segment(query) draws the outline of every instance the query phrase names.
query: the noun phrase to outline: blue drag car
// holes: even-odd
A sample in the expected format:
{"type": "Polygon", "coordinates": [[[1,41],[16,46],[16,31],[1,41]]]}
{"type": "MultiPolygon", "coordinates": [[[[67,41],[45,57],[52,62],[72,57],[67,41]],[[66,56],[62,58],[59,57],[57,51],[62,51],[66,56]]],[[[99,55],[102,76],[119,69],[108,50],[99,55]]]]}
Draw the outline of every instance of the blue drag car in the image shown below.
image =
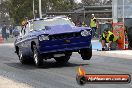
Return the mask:
{"type": "MultiPolygon", "coordinates": [[[[35,65],[38,67],[40,67],[43,63],[43,59],[45,60],[53,58],[59,63],[64,63],[68,62],[69,59],[72,54],[72,52],[78,52],[81,56],[83,60],[90,60],[90,59],[92,56],[92,44],[91,46],[92,31],[90,27],[76,27],[73,22],[70,21],[69,18],[59,16],[61,17],[56,17],[40,19],[33,20],[28,22],[25,29],[26,33],[23,32],[19,35],[14,44],[15,45],[15,49],[21,63],[24,64],[28,62],[34,61],[35,65]]],[[[22,31],[24,31],[23,29],[22,31]]]]}

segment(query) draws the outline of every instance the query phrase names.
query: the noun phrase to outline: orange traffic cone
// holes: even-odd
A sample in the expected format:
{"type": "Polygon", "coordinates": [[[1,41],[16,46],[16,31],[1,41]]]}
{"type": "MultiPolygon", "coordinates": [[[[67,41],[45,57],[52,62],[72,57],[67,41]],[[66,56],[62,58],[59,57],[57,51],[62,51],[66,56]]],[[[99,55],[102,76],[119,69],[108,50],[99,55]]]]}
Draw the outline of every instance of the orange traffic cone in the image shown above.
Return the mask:
{"type": "Polygon", "coordinates": [[[3,39],[1,34],[0,37],[0,43],[3,43],[3,39]]]}

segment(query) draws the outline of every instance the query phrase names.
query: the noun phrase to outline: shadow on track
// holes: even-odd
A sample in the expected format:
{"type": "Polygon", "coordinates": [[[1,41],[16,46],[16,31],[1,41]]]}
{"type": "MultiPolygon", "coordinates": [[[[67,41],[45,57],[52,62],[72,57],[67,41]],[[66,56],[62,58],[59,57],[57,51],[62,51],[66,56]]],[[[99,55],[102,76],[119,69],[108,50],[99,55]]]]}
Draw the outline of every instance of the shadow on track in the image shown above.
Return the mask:
{"type": "Polygon", "coordinates": [[[71,63],[69,62],[65,64],[61,64],[54,61],[44,61],[43,65],[39,68],[35,67],[34,63],[32,63],[24,65],[18,62],[19,63],[4,63],[7,65],[11,67],[17,68],[18,69],[27,70],[40,69],[46,69],[55,68],[59,68],[68,67],[68,68],[72,67],[85,66],[90,65],[88,64],[81,64],[71,63]]]}

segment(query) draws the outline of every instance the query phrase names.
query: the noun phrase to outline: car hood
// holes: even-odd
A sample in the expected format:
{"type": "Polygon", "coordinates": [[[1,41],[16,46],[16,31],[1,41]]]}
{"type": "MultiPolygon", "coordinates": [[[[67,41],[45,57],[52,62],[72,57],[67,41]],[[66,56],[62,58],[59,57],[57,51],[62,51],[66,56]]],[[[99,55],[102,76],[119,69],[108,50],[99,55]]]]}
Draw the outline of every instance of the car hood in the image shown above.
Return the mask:
{"type": "Polygon", "coordinates": [[[86,29],[88,30],[92,30],[91,29],[90,27],[75,27],[77,26],[72,27],[69,25],[58,25],[54,26],[48,26],[49,29],[45,30],[35,30],[34,29],[33,34],[38,35],[46,34],[50,35],[59,34],[66,33],[79,32],[86,29]]]}

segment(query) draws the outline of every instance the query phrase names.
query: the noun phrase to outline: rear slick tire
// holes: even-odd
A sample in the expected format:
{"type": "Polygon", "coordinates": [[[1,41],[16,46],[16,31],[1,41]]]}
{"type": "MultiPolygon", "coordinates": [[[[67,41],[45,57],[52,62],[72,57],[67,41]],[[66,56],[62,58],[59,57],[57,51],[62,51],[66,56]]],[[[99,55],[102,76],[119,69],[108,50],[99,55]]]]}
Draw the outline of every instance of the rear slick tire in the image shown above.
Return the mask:
{"type": "Polygon", "coordinates": [[[19,60],[21,64],[27,64],[27,61],[24,57],[23,53],[21,49],[19,49],[19,53],[18,54],[19,60]]]}
{"type": "Polygon", "coordinates": [[[35,66],[39,68],[40,67],[43,65],[43,60],[38,52],[36,45],[33,45],[33,57],[35,65],[35,66]]]}

